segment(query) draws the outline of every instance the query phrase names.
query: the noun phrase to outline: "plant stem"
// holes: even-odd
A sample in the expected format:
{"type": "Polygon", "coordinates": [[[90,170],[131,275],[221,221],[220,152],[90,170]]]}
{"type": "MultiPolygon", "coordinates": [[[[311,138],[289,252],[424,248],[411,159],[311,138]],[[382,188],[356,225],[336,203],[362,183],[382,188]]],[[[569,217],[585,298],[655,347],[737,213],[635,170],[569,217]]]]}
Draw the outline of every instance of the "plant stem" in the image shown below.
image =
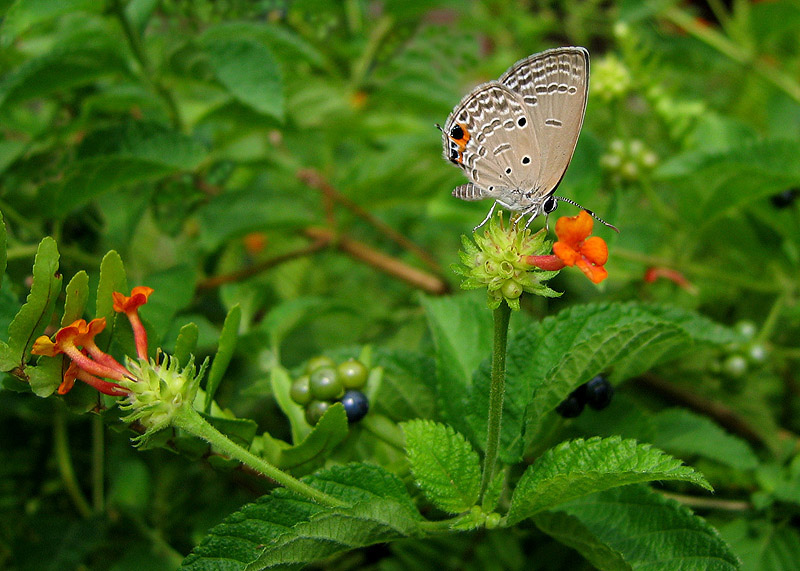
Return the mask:
{"type": "Polygon", "coordinates": [[[59,406],[56,411],[54,417],[54,444],[57,463],[61,477],[67,492],[71,498],[76,508],[82,517],[87,518],[91,516],[92,511],[78,484],[73,467],[69,450],[69,445],[64,408],[59,406]]]}
{"type": "Polygon", "coordinates": [[[105,472],[104,467],[105,451],[104,426],[102,418],[98,415],[92,415],[92,501],[95,513],[101,513],[104,509],[104,476],[105,472]]]}
{"type": "Polygon", "coordinates": [[[273,480],[286,488],[321,504],[331,507],[346,507],[346,503],[338,499],[316,489],[284,472],[262,458],[236,444],[206,421],[199,413],[189,406],[183,406],[173,419],[173,425],[208,442],[220,452],[238,460],[247,466],[273,480]]]}
{"type": "Polygon", "coordinates": [[[506,357],[507,339],[511,308],[504,302],[494,311],[494,333],[490,393],[487,436],[486,452],[484,459],[480,493],[481,501],[494,476],[499,446],[503,404],[505,389],[506,357]]]}

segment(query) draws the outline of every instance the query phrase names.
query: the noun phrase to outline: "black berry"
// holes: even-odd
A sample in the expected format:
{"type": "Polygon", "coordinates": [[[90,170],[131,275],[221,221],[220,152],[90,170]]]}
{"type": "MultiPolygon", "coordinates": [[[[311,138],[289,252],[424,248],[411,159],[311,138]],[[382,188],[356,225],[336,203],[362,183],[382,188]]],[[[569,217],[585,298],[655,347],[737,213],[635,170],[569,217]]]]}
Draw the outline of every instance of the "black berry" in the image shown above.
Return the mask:
{"type": "Polygon", "coordinates": [[[354,423],[360,421],[367,414],[369,407],[368,399],[363,393],[357,390],[348,390],[341,399],[341,402],[344,407],[349,423],[354,423]]]}
{"type": "Polygon", "coordinates": [[[800,188],[791,188],[771,196],[770,200],[773,206],[779,209],[786,208],[792,205],[800,193],[800,188]]]}
{"type": "Polygon", "coordinates": [[[556,412],[564,418],[573,418],[580,415],[584,408],[584,402],[579,398],[572,394],[560,403],[556,409],[556,412]]]}
{"type": "Polygon", "coordinates": [[[614,388],[604,376],[598,375],[585,384],[585,398],[588,405],[595,410],[601,410],[607,407],[611,402],[614,392],[614,388]]]}

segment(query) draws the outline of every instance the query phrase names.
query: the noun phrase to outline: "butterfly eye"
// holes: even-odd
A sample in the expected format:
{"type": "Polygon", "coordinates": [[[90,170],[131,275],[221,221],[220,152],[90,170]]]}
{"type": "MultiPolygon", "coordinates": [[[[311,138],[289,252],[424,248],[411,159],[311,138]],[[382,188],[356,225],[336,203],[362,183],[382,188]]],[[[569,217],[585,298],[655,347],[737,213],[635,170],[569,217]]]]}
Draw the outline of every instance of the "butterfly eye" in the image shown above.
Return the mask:
{"type": "Polygon", "coordinates": [[[556,210],[557,206],[557,199],[551,195],[545,199],[543,205],[543,209],[544,213],[548,214],[556,210]]]}

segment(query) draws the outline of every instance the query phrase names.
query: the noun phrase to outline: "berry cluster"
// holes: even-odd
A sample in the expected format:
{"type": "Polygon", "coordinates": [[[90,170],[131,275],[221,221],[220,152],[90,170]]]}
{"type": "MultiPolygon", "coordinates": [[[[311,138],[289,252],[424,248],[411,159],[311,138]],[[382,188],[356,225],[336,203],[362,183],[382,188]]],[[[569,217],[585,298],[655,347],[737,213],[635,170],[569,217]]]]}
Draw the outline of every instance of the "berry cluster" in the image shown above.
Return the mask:
{"type": "Polygon", "coordinates": [[[334,402],[341,402],[344,407],[349,423],[359,422],[368,412],[369,404],[366,396],[360,390],[367,382],[369,371],[365,365],[356,359],[350,359],[339,364],[324,355],[312,359],[308,362],[305,374],[294,381],[290,390],[290,396],[298,404],[305,407],[305,418],[313,427],[334,402]]]}
{"type": "Polygon", "coordinates": [[[579,416],[587,403],[593,410],[601,410],[607,407],[611,402],[614,392],[613,387],[604,376],[598,375],[586,383],[582,384],[569,395],[556,409],[557,413],[566,418],[573,418],[579,416]]]}

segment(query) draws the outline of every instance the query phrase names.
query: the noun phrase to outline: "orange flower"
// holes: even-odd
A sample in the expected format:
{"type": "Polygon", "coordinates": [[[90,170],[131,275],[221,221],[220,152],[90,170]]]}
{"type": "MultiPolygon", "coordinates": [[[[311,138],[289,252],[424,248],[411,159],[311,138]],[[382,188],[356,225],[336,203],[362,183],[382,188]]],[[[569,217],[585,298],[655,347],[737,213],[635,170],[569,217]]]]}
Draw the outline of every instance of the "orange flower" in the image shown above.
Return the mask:
{"type": "Polygon", "coordinates": [[[576,265],[593,283],[600,283],[609,275],[603,266],[608,261],[608,249],[604,239],[595,236],[590,237],[594,222],[591,216],[585,211],[581,211],[576,217],[560,217],[556,224],[556,234],[559,239],[553,246],[553,250],[556,256],[562,260],[565,265],[570,266],[576,265]]]}
{"type": "Polygon", "coordinates": [[[118,292],[113,292],[113,309],[117,312],[124,312],[130,321],[133,331],[137,350],[137,354],[140,359],[147,359],[148,355],[148,346],[147,335],[144,327],[138,314],[138,308],[148,302],[149,296],[153,293],[154,289],[144,286],[138,286],[133,288],[130,298],[118,292]]]}
{"type": "Polygon", "coordinates": [[[105,328],[105,318],[99,318],[90,322],[80,319],[58,330],[55,335],[55,341],[44,335],[35,340],[31,354],[53,357],[63,354],[69,357],[72,361],[59,388],[59,393],[64,394],[71,389],[76,378],[80,379],[106,394],[117,396],[127,394],[126,390],[116,384],[101,380],[97,377],[103,377],[119,381],[131,377],[129,371],[112,357],[98,348],[93,338],[105,328]]]}

